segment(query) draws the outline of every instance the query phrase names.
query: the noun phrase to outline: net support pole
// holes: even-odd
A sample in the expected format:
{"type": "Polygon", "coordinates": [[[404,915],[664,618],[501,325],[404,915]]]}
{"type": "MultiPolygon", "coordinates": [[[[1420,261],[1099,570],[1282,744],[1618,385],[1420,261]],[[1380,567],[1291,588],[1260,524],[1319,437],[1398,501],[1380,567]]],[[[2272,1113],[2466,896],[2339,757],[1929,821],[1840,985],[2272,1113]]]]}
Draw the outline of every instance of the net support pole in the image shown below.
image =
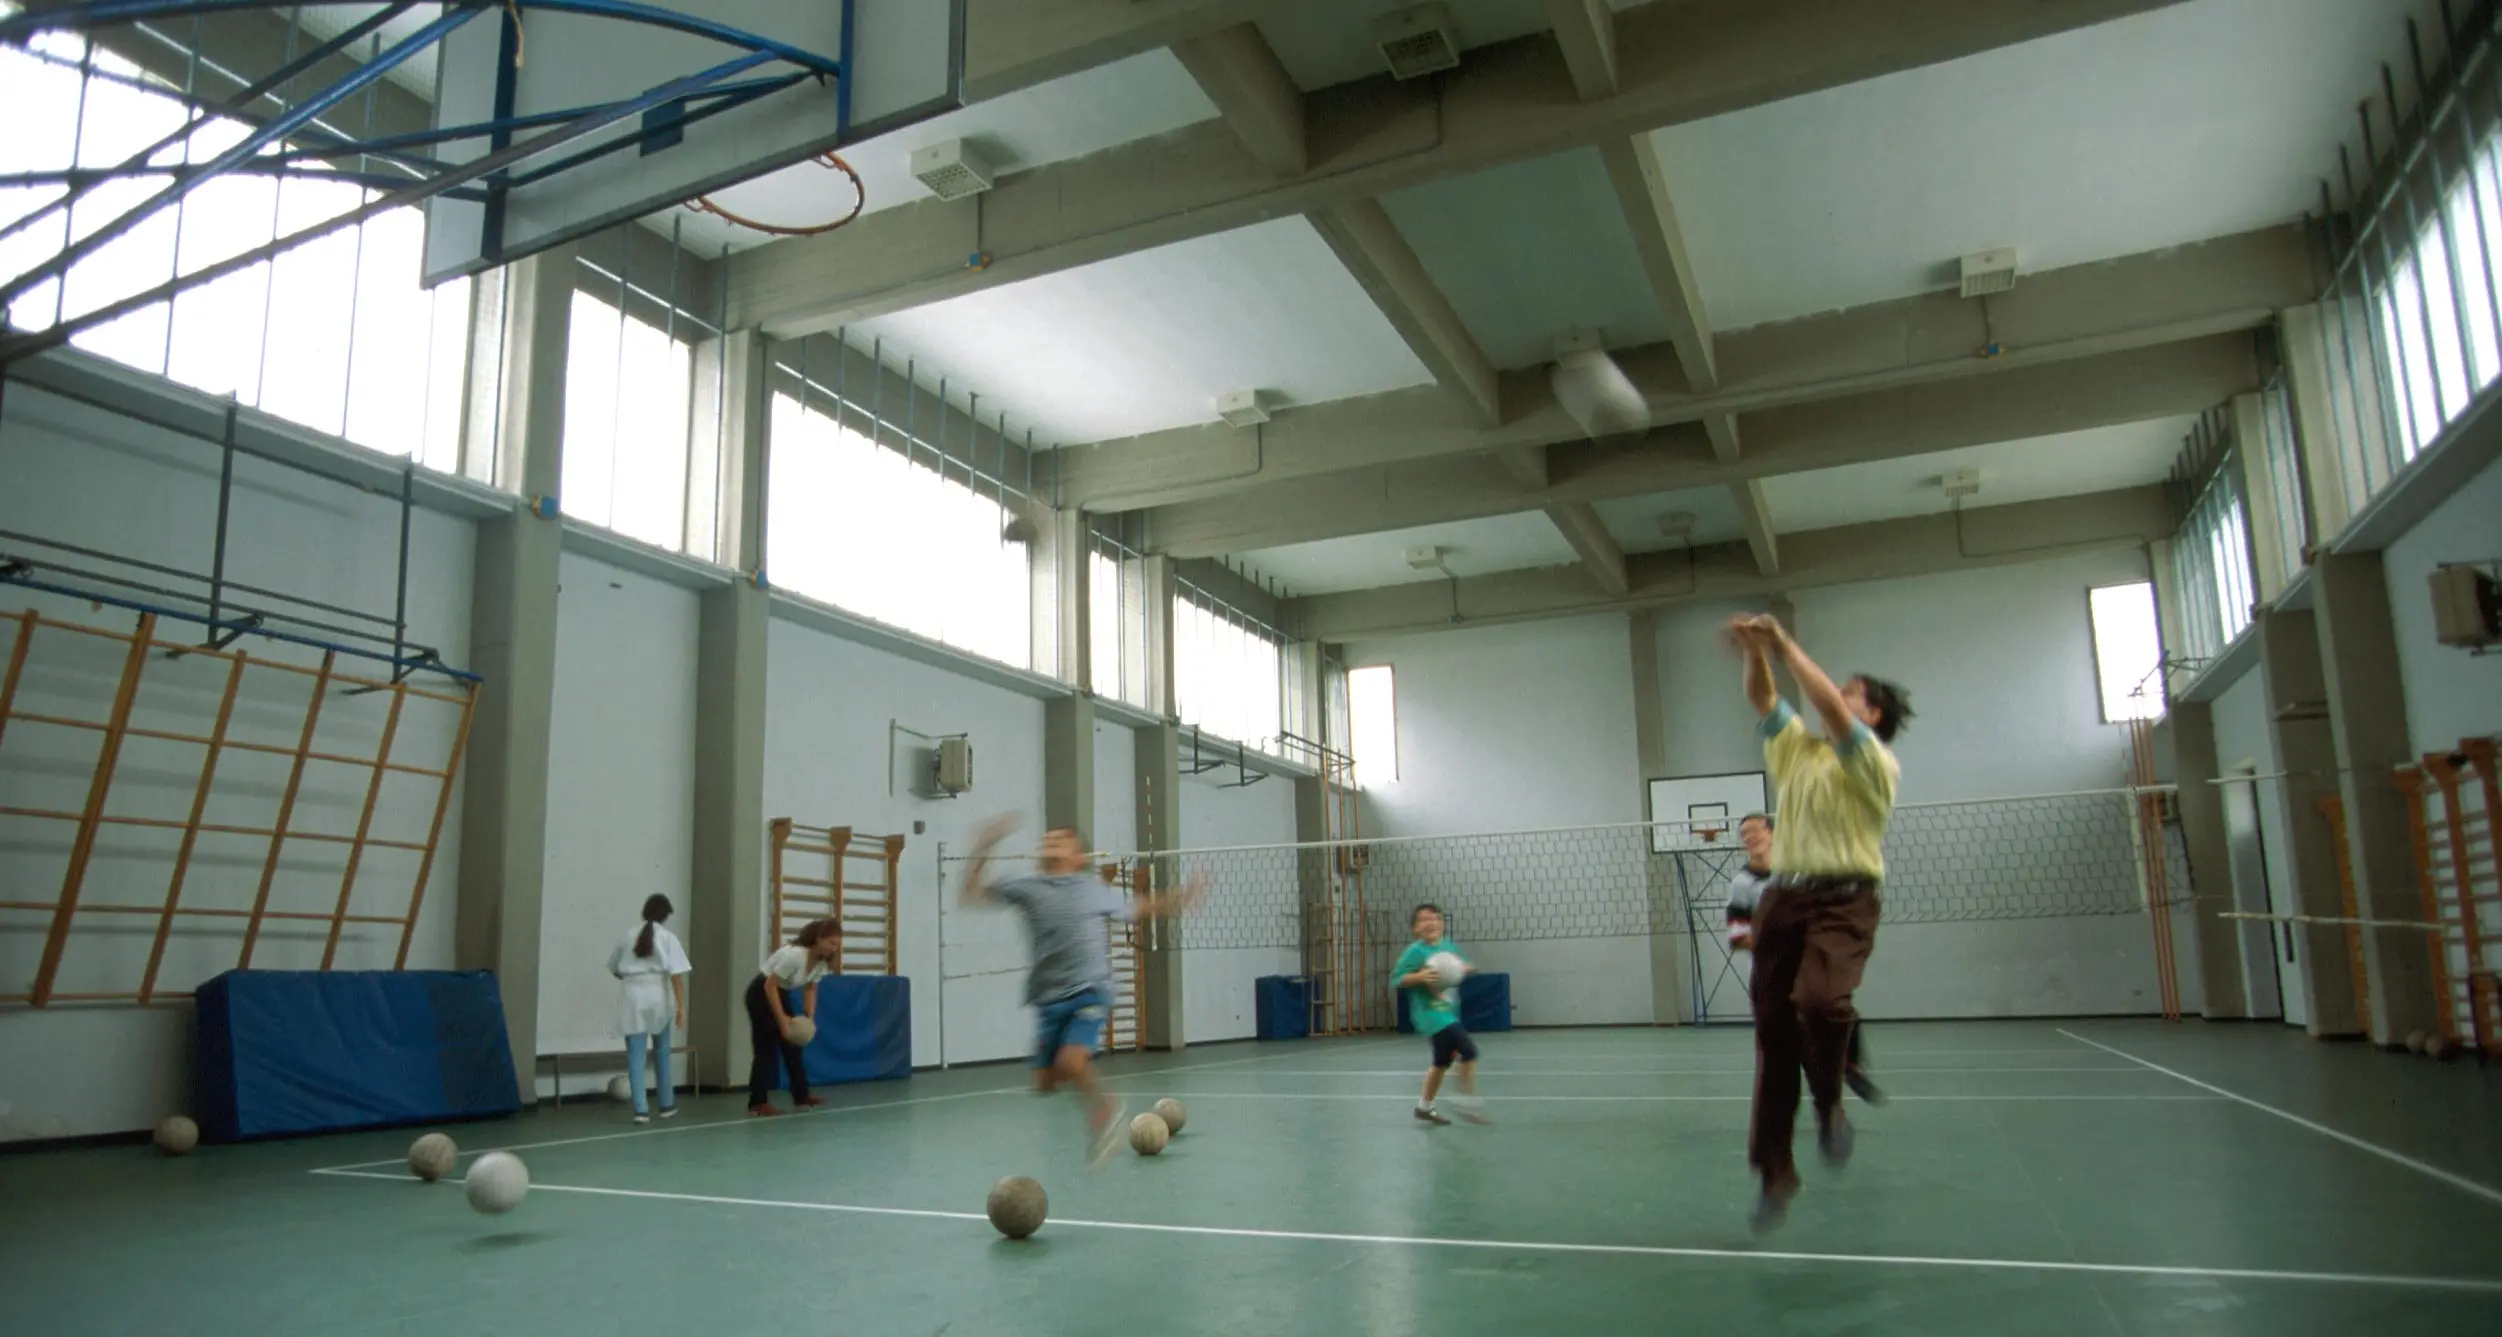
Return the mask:
{"type": "MultiPolygon", "coordinates": [[[[1139,1003],[1145,1044],[1151,1049],[1181,1050],[1187,1042],[1183,1004],[1184,959],[1181,921],[1160,918],[1142,926],[1139,951],[1140,963],[1139,1003]]],[[[1141,850],[1166,851],[1178,848],[1181,793],[1178,726],[1168,719],[1135,731],[1136,832],[1141,850]]],[[[1143,867],[1148,888],[1172,889],[1178,883],[1170,859],[1148,859],[1143,867]]]]}
{"type": "Polygon", "coordinates": [[[2345,853],[2342,808],[2331,822],[2314,819],[2337,794],[2336,752],[2325,700],[2316,627],[2309,610],[2267,610],[2256,622],[2269,733],[2281,777],[2265,782],[2258,792],[2263,803],[2274,804],[2289,834],[2286,863],[2292,875],[2292,904],[2312,920],[2283,926],[2301,945],[2294,968],[2300,971],[2309,1012],[2308,1033],[2317,1038],[2369,1035],[2367,976],[2339,964],[2358,960],[2362,945],[2361,927],[2317,922],[2331,917],[2358,918],[2359,913],[2345,853]]]}

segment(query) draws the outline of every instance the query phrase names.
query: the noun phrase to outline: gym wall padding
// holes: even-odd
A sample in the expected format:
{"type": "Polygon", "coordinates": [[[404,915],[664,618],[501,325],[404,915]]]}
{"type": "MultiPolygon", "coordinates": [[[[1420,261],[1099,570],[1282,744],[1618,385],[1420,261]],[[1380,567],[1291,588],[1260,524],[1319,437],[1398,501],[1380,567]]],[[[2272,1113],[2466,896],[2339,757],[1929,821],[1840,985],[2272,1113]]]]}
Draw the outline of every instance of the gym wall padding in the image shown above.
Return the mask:
{"type": "Polygon", "coordinates": [[[497,979],[485,971],[237,971],[221,974],[196,991],[196,1118],[206,1138],[221,1141],[510,1114],[521,1104],[497,979]]]}
{"type": "MultiPolygon", "coordinates": [[[[1460,1021],[1463,1028],[1473,1034],[1512,1030],[1512,1009],[1508,973],[1478,973],[1467,976],[1461,983],[1460,1021]]],[[[1413,1033],[1414,1027],[1407,1010],[1405,999],[1394,995],[1398,1032],[1413,1033]]]]}
{"type": "MultiPolygon", "coordinates": [[[[910,980],[900,976],[827,976],[817,982],[816,1036],[802,1054],[810,1084],[817,1086],[908,1078],[912,1072],[910,980]]],[[[785,1005],[796,1014],[803,1006],[797,991],[785,993],[785,1005]]],[[[777,1087],[788,1090],[787,1074],[777,1071],[777,1087]]]]}
{"type": "Polygon", "coordinates": [[[1309,1034],[1310,1012],[1310,982],[1307,976],[1260,976],[1255,982],[1255,1035],[1258,1040],[1285,1040],[1306,1038],[1309,1034]]]}

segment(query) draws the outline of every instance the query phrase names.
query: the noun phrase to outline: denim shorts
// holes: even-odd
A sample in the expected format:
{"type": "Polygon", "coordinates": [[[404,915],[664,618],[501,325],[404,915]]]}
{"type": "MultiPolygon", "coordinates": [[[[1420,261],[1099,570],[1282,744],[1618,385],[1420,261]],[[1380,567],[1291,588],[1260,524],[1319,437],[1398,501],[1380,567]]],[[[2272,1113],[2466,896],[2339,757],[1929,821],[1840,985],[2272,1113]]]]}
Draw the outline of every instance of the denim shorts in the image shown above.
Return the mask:
{"type": "Polygon", "coordinates": [[[1070,996],[1039,1004],[1035,1051],[1031,1061],[1035,1068],[1046,1068],[1053,1064],[1060,1048],[1076,1046],[1092,1054],[1098,1045],[1112,999],[1101,988],[1088,988],[1070,996]]]}

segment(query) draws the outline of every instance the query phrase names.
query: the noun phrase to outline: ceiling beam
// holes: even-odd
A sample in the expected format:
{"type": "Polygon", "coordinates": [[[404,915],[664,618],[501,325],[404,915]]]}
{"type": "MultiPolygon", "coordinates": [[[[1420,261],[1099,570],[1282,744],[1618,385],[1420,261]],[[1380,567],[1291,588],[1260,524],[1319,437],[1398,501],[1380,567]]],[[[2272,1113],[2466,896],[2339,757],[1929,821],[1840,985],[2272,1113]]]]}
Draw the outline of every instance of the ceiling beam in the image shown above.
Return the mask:
{"type": "Polygon", "coordinates": [[[1569,502],[1545,508],[1545,514],[1573,549],[1602,592],[1620,596],[1630,593],[1626,555],[1592,505],[1586,502],[1569,502]]]}
{"type": "MultiPolygon", "coordinates": [[[[1762,410],[1882,389],[2001,376],[2038,366],[2264,326],[2278,309],[2304,304],[2316,296],[2309,247],[2296,225],[2027,276],[1984,306],[1945,290],[1714,336],[1720,390],[1701,394],[1688,390],[1673,349],[1665,344],[1619,352],[1615,358],[1646,397],[1659,437],[1715,415],[1741,415],[1750,439],[1762,410]],[[1991,359],[1977,354],[1993,338],[2004,351],[1991,359]]],[[[1134,509],[1219,496],[1253,484],[1272,484],[1376,466],[1584,440],[1580,427],[1558,406],[1542,368],[1501,374],[1504,421],[1493,427],[1434,387],[1404,390],[1293,409],[1267,425],[1259,451],[1230,428],[1194,425],[1063,451],[1062,502],[1098,511],[1134,509]]]]}
{"type": "MultiPolygon", "coordinates": [[[[1903,0],[1835,6],[1798,0],[1696,0],[1636,7],[1615,16],[1620,91],[1604,101],[1582,102],[1558,46],[1544,34],[1471,50],[1461,68],[1439,79],[1398,82],[1381,75],[1306,95],[1308,163],[1304,175],[1281,180],[1215,122],[1008,176],[983,195],[955,201],[926,200],[875,212],[836,232],[778,242],[739,254],[733,267],[730,323],[783,336],[838,326],[1165,245],[1854,82],[2165,7],[2180,0],[2080,0],[2011,6],[2002,0],[1903,0]],[[980,269],[965,263],[978,250],[990,258],[980,269]]],[[[1085,51],[1085,64],[1144,40],[1156,26],[1144,21],[1091,43],[1013,11],[1023,0],[986,0],[979,51],[995,65],[967,86],[982,96],[990,83],[1070,64],[1065,56],[989,57],[1018,49],[1004,35],[1012,27],[1047,51],[1085,51]]],[[[1114,20],[1109,10],[1150,9],[1138,0],[1058,0],[1029,7],[1114,20]]],[[[1220,6],[1167,2],[1152,12],[1205,18],[1220,6]]]]}
{"type": "Polygon", "coordinates": [[[1378,200],[1352,201],[1315,212],[1309,221],[1439,385],[1463,403],[1480,425],[1489,426],[1501,421],[1501,380],[1496,370],[1378,200]]]}
{"type": "Polygon", "coordinates": [[[1311,639],[1338,642],[1604,612],[1635,611],[1706,599],[1763,598],[1802,589],[1997,567],[2115,548],[2134,548],[2167,536],[2174,524],[2164,488],[2153,485],[2062,498],[1801,532],[1788,536],[1789,562],[1777,577],[1759,572],[1742,544],[1645,554],[1628,558],[1629,591],[1621,595],[1594,595],[1579,570],[1554,567],[1298,598],[1287,602],[1298,627],[1311,639]]]}
{"type": "Polygon", "coordinates": [[[1506,447],[1490,453],[1491,458],[1523,488],[1543,492],[1550,484],[1545,448],[1535,447],[1506,447]]]}
{"type": "Polygon", "coordinates": [[[1743,537],[1761,575],[1776,576],[1780,570],[1776,528],[1772,520],[1762,478],[1753,478],[1730,484],[1730,491],[1737,505],[1743,537]]]}
{"type": "Polygon", "coordinates": [[[1707,315],[1696,274],[1677,220],[1654,141],[1647,133],[1603,144],[1600,154],[1659,308],[1668,323],[1669,340],[1689,390],[1704,394],[1718,389],[1720,384],[1714,356],[1713,327],[1707,315]]]}
{"type": "Polygon", "coordinates": [[[1244,22],[1175,44],[1171,50],[1218,109],[1220,117],[1257,161],[1273,174],[1284,177],[1302,174],[1307,162],[1303,96],[1255,24],[1244,22]]]}
{"type": "Polygon", "coordinates": [[[968,103],[979,102],[1156,49],[1180,44],[1303,2],[1299,0],[966,0],[964,97],[968,103]]]}
{"type": "Polygon", "coordinates": [[[2226,334],[1953,382],[1925,384],[1764,411],[1747,417],[1747,450],[1734,464],[1716,460],[1702,430],[1689,424],[1633,438],[1552,446],[1547,451],[1548,489],[1527,492],[1512,473],[1487,455],[1411,461],[1266,485],[1217,498],[1152,508],[1145,524],[1156,548],[1182,556],[1213,555],[1587,502],[1702,487],[2201,412],[2259,384],[2253,339],[2245,334],[2226,334]]]}
{"type": "Polygon", "coordinates": [[[1585,101],[1596,101],[1614,96],[1618,90],[1618,69],[1614,12],[1606,0],[1547,0],[1548,20],[1577,94],[1585,101]]]}

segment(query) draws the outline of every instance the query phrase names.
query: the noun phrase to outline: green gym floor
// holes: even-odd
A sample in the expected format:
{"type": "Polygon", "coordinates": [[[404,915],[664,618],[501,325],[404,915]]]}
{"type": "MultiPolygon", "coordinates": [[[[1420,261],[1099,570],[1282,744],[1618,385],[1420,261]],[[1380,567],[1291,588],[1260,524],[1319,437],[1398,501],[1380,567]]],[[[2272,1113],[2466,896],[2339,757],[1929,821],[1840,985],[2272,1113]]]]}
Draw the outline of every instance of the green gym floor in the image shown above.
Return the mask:
{"type": "Polygon", "coordinates": [[[1751,1049],[1743,1029],[1539,1031],[1482,1036],[1491,1127],[1425,1127],[1408,1115],[1424,1045],[1411,1037],[1209,1047],[1109,1064],[1134,1111],[1168,1094],[1188,1102],[1189,1126],[1163,1156],[1086,1168],[1076,1104],[1024,1094],[1019,1069],[992,1066],[834,1091],[829,1108],[803,1117],[747,1120],[736,1095],[691,1098],[679,1120],[634,1129],[620,1107],[594,1101],[450,1130],[466,1153],[510,1147],[526,1160],[534,1186],[509,1216],[474,1215],[457,1185],[414,1182],[401,1162],[412,1130],[207,1149],[179,1161],[127,1146],[0,1156],[0,1329],[12,1334],[581,1334],[1528,1333],[2356,1335],[2502,1334],[2502,1071],[2309,1040],[2274,1027],[2097,1021],[1874,1025],[1869,1042],[1890,1106],[1857,1106],[1858,1157],[1828,1172],[1802,1137],[1807,1189],[1776,1236],[1750,1238],[1743,1147],[1751,1049]],[[1017,1172],[1045,1182],[1053,1220],[1030,1242],[1002,1241],[981,1215],[989,1184],[1017,1172]]]}

